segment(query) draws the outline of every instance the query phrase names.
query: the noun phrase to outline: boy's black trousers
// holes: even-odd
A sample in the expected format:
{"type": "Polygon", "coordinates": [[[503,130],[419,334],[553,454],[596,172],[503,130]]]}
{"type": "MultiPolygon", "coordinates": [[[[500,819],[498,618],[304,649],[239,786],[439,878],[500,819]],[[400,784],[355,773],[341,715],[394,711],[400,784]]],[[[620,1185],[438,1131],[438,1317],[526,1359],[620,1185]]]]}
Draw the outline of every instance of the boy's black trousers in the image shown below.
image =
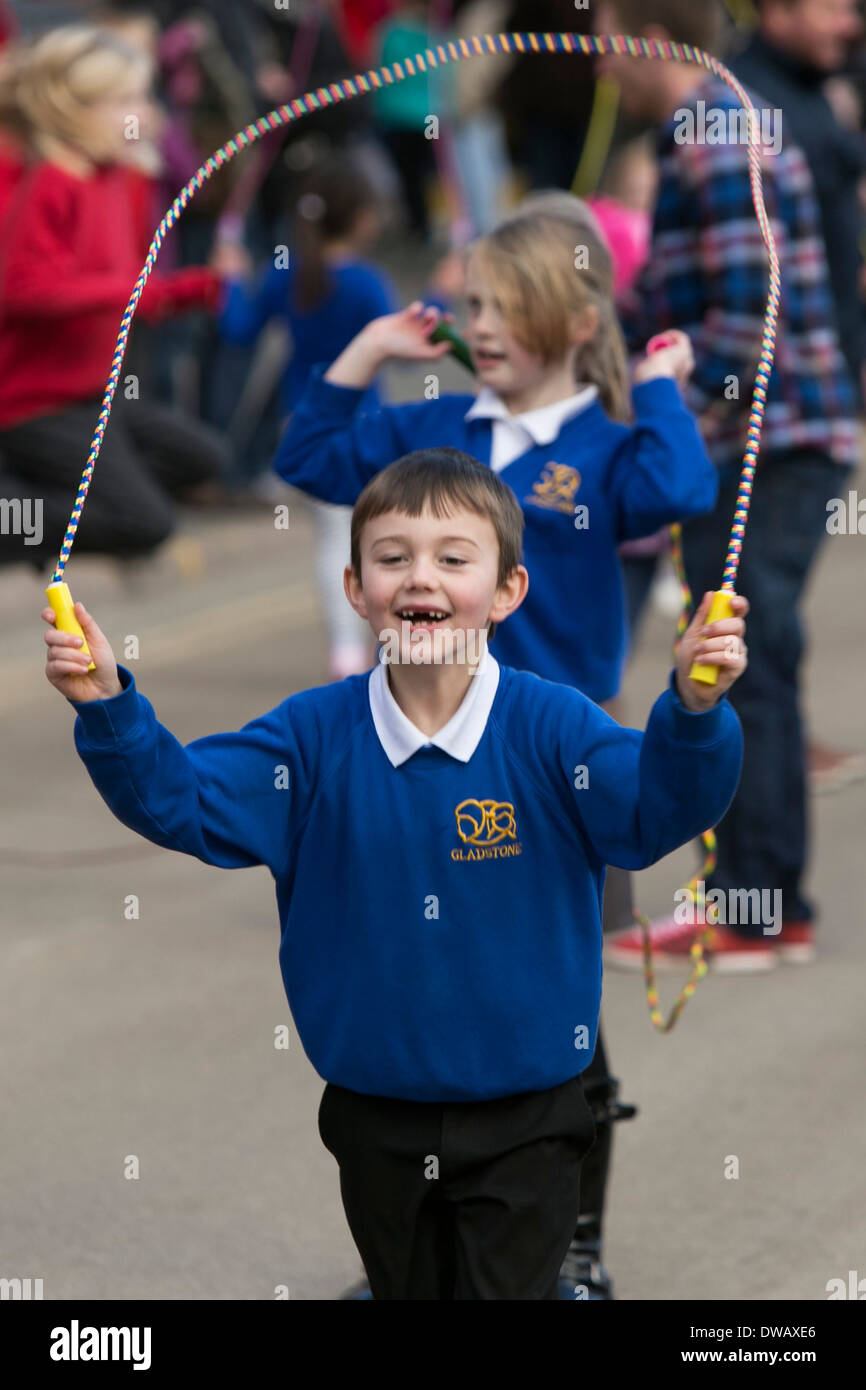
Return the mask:
{"type": "Polygon", "coordinates": [[[558,1273],[578,1222],[580,1163],[594,1143],[596,1129],[580,1075],[551,1089],[480,1102],[428,1103],[367,1096],[327,1083],[319,1109],[319,1134],[339,1165],[343,1206],[375,1300],[556,1300],[558,1273]]]}

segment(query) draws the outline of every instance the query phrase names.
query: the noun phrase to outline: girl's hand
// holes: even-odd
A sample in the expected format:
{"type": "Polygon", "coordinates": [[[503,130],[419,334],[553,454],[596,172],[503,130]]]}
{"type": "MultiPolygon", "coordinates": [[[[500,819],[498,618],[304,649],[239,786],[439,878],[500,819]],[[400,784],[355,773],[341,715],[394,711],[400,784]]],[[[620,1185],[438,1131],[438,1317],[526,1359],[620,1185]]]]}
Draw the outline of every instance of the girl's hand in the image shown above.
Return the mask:
{"type": "Polygon", "coordinates": [[[682,703],[693,712],[703,712],[711,708],[745,670],[747,663],[747,649],[744,642],[745,616],[749,610],[749,602],[744,596],[731,594],[731,605],[734,616],[706,625],[706,620],[713,598],[713,591],[706,593],[679,645],[676,658],[676,688],[682,703]],[[690,679],[689,672],[694,661],[718,667],[718,679],[715,686],[690,679]]]}
{"type": "Polygon", "coordinates": [[[122,692],[115,659],[109,642],[82,604],[78,601],[74,606],[74,613],[85,635],[90,652],[90,657],[81,651],[81,638],[74,634],[56,629],[56,614],[50,606],[42,610],[41,616],[50,626],[44,635],[48,648],[46,663],[46,675],[49,681],[61,694],[78,703],[110,698],[122,692]],[[91,659],[95,664],[95,671],[87,672],[91,659]]]}
{"type": "Polygon", "coordinates": [[[671,330],[653,340],[647,346],[647,354],[637,365],[634,375],[635,384],[662,376],[673,377],[681,387],[685,385],[695,366],[691,342],[687,334],[679,330],[671,330]]]}
{"type": "Polygon", "coordinates": [[[375,319],[362,332],[369,346],[376,354],[381,362],[391,359],[418,361],[438,360],[449,351],[449,343],[429,343],[429,337],[441,320],[452,320],[451,314],[444,314],[435,306],[425,307],[421,301],[415,301],[402,311],[375,319]]]}
{"type": "Polygon", "coordinates": [[[372,320],[347,346],[327,370],[323,379],[333,384],[365,389],[372,383],[382,366],[390,359],[413,361],[435,361],[446,355],[451,346],[447,341],[431,344],[428,338],[441,320],[451,321],[453,317],[432,306],[426,308],[421,301],[415,301],[404,310],[372,320]]]}

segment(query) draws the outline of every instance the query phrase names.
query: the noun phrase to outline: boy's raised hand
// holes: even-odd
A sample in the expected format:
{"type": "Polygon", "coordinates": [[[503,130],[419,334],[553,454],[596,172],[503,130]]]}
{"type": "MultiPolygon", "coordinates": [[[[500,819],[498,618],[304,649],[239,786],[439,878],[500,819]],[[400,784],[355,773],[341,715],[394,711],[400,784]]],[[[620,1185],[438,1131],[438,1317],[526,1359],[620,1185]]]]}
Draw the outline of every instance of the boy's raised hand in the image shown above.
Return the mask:
{"type": "Polygon", "coordinates": [[[110,644],[98,626],[81,603],[77,601],[74,605],[74,613],[85,635],[90,652],[90,657],[81,651],[81,638],[74,634],[56,629],[56,614],[51,607],[44,608],[41,615],[50,628],[44,634],[48,649],[46,664],[46,675],[50,683],[66,697],[79,703],[110,698],[122,692],[115,659],[110,644]],[[87,671],[91,661],[95,664],[94,672],[87,671]]]}
{"type": "Polygon", "coordinates": [[[676,655],[676,687],[682,703],[693,712],[703,712],[712,707],[742,673],[747,665],[747,650],[744,640],[746,615],[749,609],[749,601],[742,595],[731,594],[732,617],[705,625],[713,598],[711,591],[706,593],[680,643],[676,655]],[[718,667],[718,679],[715,685],[690,679],[689,672],[695,661],[718,667]]]}

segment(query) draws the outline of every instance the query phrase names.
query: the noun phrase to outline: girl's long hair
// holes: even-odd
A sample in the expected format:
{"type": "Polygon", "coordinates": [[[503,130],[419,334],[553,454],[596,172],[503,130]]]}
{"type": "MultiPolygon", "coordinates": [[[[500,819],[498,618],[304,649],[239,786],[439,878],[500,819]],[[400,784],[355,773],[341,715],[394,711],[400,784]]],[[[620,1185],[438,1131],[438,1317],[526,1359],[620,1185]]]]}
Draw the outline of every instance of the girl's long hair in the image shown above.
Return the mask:
{"type": "Polygon", "coordinates": [[[324,253],[325,243],[350,236],[360,212],[377,204],[377,194],[369,182],[345,155],[335,154],[324,160],[304,181],[299,190],[292,217],[294,243],[297,253],[298,272],[294,284],[295,307],[301,312],[309,312],[324,301],[330,286],[330,275],[324,253]]]}
{"type": "Polygon", "coordinates": [[[602,405],[610,418],[628,423],[633,418],[626,348],[613,297],[613,269],[610,255],[593,215],[582,215],[580,200],[557,194],[546,203],[536,198],[531,206],[506,218],[493,232],[474,243],[470,252],[495,290],[508,326],[519,343],[548,363],[565,355],[569,344],[569,319],[593,307],[599,325],[592,339],[581,347],[576,358],[576,381],[597,385],[602,405]]]}
{"type": "Polygon", "coordinates": [[[83,24],[57,27],[29,42],[15,42],[0,54],[0,126],[16,137],[27,151],[36,156],[42,153],[42,141],[49,138],[71,144],[88,153],[92,121],[90,104],[123,92],[134,74],[152,72],[152,63],[147,54],[113,33],[83,24]]]}

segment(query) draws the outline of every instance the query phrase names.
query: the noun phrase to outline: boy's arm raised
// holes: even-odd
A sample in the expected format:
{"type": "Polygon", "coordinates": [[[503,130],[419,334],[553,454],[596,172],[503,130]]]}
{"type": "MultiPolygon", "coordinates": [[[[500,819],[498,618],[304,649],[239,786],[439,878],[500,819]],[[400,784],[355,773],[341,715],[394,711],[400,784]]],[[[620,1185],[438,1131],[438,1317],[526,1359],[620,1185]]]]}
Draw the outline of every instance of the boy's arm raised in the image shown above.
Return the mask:
{"type": "Polygon", "coordinates": [[[312,795],[317,765],[317,733],[314,721],[290,719],[287,702],[233,732],[214,734],[183,745],[157,720],[150,702],[137,691],[132,673],[115,663],[110,646],[94,621],[78,603],[76,611],[97,669],[92,676],[86,674],[88,658],[75,654],[70,634],[49,631],[48,678],[76,709],[75,746],[104,802],[119,820],[149,840],[226,869],[266,865],[274,875],[285,872],[297,834],[303,826],[312,795]],[[304,738],[298,736],[296,725],[304,724],[304,738]]]}
{"type": "Polygon", "coordinates": [[[569,779],[572,802],[587,839],[602,862],[626,869],[643,869],[719,822],[736,793],[743,757],[742,729],[732,705],[722,696],[746,666],[746,650],[742,638],[748,602],[743,596],[732,596],[733,617],[706,627],[712,594],[706,594],[677,652],[677,666],[667,689],[656,699],[644,733],[621,727],[594,705],[584,705],[585,718],[572,743],[567,733],[560,736],[561,765],[569,779]],[[711,687],[691,680],[687,674],[694,660],[719,666],[718,684],[711,687]],[[575,764],[584,768],[583,776],[574,776],[575,764]]]}
{"type": "Polygon", "coordinates": [[[431,409],[430,401],[385,407],[362,413],[361,406],[366,392],[384,363],[395,358],[406,361],[437,361],[449,351],[449,343],[429,344],[429,336],[442,316],[438,309],[425,310],[419,302],[397,314],[387,315],[368,323],[329,368],[316,367],[284,433],[273,466],[283,480],[324,501],[352,505],[368,481],[382,468],[418,446],[418,420],[431,409]]]}

